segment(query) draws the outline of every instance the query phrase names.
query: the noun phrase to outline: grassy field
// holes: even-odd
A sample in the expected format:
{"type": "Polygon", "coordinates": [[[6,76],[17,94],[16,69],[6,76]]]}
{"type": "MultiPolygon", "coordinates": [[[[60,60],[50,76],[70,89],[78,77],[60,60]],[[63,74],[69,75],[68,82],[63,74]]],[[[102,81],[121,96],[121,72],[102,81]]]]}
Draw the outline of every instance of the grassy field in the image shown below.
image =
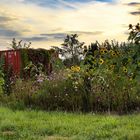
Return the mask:
{"type": "Polygon", "coordinates": [[[118,116],[114,115],[110,116],[106,115],[99,115],[89,114],[85,115],[81,114],[77,114],[57,112],[53,112],[31,111],[13,111],[7,108],[1,107],[0,108],[0,140],[140,140],[140,114],[134,115],[118,116]]]}

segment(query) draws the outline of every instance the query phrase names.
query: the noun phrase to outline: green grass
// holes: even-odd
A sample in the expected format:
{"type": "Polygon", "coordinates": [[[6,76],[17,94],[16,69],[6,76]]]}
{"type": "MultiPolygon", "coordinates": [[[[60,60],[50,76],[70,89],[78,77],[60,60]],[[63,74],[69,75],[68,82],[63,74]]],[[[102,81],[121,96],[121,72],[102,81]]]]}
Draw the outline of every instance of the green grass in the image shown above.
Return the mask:
{"type": "Polygon", "coordinates": [[[112,115],[113,116],[105,115],[99,115],[89,114],[85,115],[81,114],[77,114],[57,112],[53,112],[33,111],[34,110],[28,111],[14,111],[7,108],[1,107],[0,108],[0,140],[140,140],[140,114],[122,116],[112,115]]]}

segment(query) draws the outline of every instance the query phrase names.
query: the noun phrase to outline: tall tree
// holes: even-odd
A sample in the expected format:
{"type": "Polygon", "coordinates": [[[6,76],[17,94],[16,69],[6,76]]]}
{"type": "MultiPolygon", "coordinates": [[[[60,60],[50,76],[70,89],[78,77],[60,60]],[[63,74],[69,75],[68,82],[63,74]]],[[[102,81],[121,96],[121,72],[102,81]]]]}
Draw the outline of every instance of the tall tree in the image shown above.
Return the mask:
{"type": "Polygon", "coordinates": [[[84,42],[79,42],[78,37],[78,35],[76,34],[70,34],[72,35],[67,35],[65,39],[64,38],[64,43],[63,43],[61,48],[57,48],[59,52],[59,54],[63,57],[66,62],[67,59],[70,64],[71,62],[71,65],[78,65],[80,61],[82,56],[83,56],[84,48],[83,49],[84,42]]]}

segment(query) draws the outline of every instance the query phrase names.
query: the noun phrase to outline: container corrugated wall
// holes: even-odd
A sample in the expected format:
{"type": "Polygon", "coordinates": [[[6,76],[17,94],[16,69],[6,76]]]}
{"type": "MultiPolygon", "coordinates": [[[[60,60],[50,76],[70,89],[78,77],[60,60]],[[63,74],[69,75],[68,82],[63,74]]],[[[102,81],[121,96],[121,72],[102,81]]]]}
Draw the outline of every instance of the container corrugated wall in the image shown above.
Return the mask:
{"type": "Polygon", "coordinates": [[[19,50],[9,50],[5,51],[1,51],[0,53],[0,56],[3,56],[5,60],[5,68],[7,71],[9,67],[10,68],[11,67],[13,71],[14,76],[15,75],[19,75],[20,74],[20,70],[21,64],[20,54],[19,50]]]}

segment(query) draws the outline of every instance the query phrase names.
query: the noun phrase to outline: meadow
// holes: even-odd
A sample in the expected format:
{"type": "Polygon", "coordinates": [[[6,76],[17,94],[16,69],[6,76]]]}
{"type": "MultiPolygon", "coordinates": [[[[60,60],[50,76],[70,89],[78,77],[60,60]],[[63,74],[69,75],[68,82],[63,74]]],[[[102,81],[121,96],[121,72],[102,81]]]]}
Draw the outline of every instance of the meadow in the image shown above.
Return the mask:
{"type": "Polygon", "coordinates": [[[4,107],[0,107],[0,140],[136,140],[140,139],[140,114],[125,115],[121,116],[115,115],[99,115],[92,113],[87,114],[59,112],[47,112],[32,110],[23,110],[25,111],[12,110],[4,107]]]}
{"type": "Polygon", "coordinates": [[[18,50],[20,53],[22,66],[18,75],[14,73],[14,67],[10,64],[6,67],[5,54],[1,54],[0,63],[0,140],[139,140],[140,138],[140,35],[140,25],[138,24],[134,26],[130,24],[129,27],[130,33],[127,42],[120,43],[116,41],[110,41],[106,40],[101,45],[97,41],[88,46],[78,40],[78,35],[76,34],[67,35],[61,48],[54,47],[50,50],[40,49],[30,49],[30,43],[28,47],[23,45],[21,40],[18,44],[15,38],[12,43],[12,50],[14,51],[18,50]]]}

